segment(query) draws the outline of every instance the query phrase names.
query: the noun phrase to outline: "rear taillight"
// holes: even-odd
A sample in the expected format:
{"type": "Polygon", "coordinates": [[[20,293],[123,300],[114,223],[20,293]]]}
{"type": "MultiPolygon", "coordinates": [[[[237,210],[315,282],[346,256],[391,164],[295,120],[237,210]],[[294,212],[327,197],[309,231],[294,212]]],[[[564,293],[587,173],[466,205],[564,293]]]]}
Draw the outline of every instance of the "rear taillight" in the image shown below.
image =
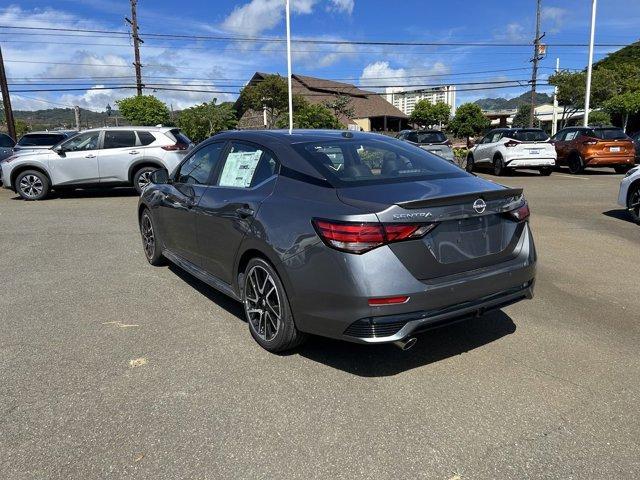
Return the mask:
{"type": "Polygon", "coordinates": [[[527,203],[525,202],[524,204],[517,208],[508,212],[511,217],[517,221],[523,221],[527,219],[530,215],[530,211],[527,203]]]}
{"type": "Polygon", "coordinates": [[[582,144],[586,146],[589,146],[598,144],[598,141],[596,140],[587,140],[582,142],[582,144]]]}
{"type": "Polygon", "coordinates": [[[506,141],[505,146],[510,148],[519,145],[520,142],[515,141],[511,140],[507,142],[506,141]]]}
{"type": "Polygon", "coordinates": [[[368,301],[369,306],[377,306],[394,305],[406,303],[409,300],[410,296],[396,296],[392,297],[369,298],[368,301]]]}
{"type": "Polygon", "coordinates": [[[177,143],[175,144],[163,146],[161,148],[168,151],[183,151],[188,149],[189,145],[184,143],[177,143]]]}
{"type": "Polygon", "coordinates": [[[421,238],[438,225],[434,223],[424,224],[392,224],[349,222],[342,222],[320,219],[314,219],[312,223],[321,239],[330,247],[343,251],[360,254],[386,244],[410,239],[421,238]]]}

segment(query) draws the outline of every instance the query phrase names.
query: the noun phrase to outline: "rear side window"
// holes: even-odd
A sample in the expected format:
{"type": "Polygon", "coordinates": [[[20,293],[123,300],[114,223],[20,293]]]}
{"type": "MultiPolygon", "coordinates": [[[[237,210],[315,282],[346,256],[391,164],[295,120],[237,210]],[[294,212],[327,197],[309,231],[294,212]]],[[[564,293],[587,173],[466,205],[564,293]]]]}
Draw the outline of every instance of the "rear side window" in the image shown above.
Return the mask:
{"type": "Polygon", "coordinates": [[[536,129],[532,129],[528,130],[519,130],[512,132],[508,132],[505,136],[512,139],[525,142],[532,142],[545,141],[549,139],[548,135],[544,131],[536,129]]]}
{"type": "Polygon", "coordinates": [[[0,148],[12,148],[15,144],[15,142],[8,135],[0,134],[0,148]]]}
{"type": "Polygon", "coordinates": [[[140,141],[140,145],[145,146],[150,144],[154,142],[156,139],[152,133],[144,131],[137,131],[137,134],[140,141]]]}
{"type": "Polygon", "coordinates": [[[47,133],[43,134],[26,134],[18,141],[17,146],[51,146],[55,145],[66,138],[64,135],[58,134],[50,134],[47,133]]]}
{"type": "Polygon", "coordinates": [[[615,128],[597,128],[593,129],[592,133],[594,137],[600,139],[607,140],[628,139],[627,135],[621,129],[615,128]]]}
{"type": "Polygon", "coordinates": [[[136,137],[134,131],[110,131],[105,131],[103,146],[104,149],[132,147],[136,145],[136,137]]]}
{"type": "Polygon", "coordinates": [[[220,155],[225,143],[214,143],[209,145],[205,146],[194,152],[192,156],[181,165],[176,176],[176,183],[207,185],[211,174],[220,159],[220,155]]]}
{"type": "Polygon", "coordinates": [[[267,179],[277,172],[277,161],[271,153],[254,145],[237,142],[232,142],[219,178],[218,185],[225,187],[247,188],[255,185],[267,179]]]}

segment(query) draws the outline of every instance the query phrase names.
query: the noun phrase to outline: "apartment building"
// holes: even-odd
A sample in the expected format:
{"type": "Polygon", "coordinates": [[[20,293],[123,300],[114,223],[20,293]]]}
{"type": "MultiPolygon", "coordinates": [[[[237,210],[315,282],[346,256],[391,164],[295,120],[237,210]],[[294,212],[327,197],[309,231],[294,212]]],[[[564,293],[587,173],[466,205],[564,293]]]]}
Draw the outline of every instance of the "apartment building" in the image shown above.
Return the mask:
{"type": "Polygon", "coordinates": [[[422,100],[427,100],[432,103],[443,102],[447,104],[451,107],[451,115],[455,114],[456,106],[456,91],[455,86],[447,85],[442,86],[416,90],[407,91],[400,87],[388,87],[386,90],[386,100],[408,116],[412,113],[417,103],[422,100]]]}

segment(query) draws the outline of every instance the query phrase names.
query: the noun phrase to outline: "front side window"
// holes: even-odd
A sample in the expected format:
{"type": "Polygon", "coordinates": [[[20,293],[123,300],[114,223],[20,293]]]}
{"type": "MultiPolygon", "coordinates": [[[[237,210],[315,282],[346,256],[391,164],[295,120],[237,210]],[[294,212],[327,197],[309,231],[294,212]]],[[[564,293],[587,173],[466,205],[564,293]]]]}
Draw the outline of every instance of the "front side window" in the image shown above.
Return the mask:
{"type": "Polygon", "coordinates": [[[257,146],[238,142],[232,142],[219,178],[218,186],[227,187],[247,188],[255,185],[267,179],[276,173],[277,163],[273,155],[257,146]]]}
{"type": "Polygon", "coordinates": [[[98,142],[100,133],[101,132],[97,131],[92,132],[82,133],[75,136],[66,142],[62,144],[65,151],[79,151],[96,150],[98,147],[98,142]]]}
{"type": "Polygon", "coordinates": [[[104,138],[103,147],[105,149],[119,148],[134,147],[136,144],[136,136],[134,131],[126,131],[106,130],[104,138]]]}
{"type": "Polygon", "coordinates": [[[382,183],[461,177],[466,175],[462,170],[447,161],[413,145],[403,142],[372,139],[345,139],[339,140],[294,144],[293,148],[297,151],[335,186],[352,186],[361,184],[382,183]],[[341,163],[336,167],[328,152],[341,159],[341,163]]]}
{"type": "Polygon", "coordinates": [[[192,154],[180,167],[175,178],[177,183],[202,185],[208,184],[210,176],[220,158],[220,155],[224,147],[224,143],[220,142],[204,146],[192,154]]]}

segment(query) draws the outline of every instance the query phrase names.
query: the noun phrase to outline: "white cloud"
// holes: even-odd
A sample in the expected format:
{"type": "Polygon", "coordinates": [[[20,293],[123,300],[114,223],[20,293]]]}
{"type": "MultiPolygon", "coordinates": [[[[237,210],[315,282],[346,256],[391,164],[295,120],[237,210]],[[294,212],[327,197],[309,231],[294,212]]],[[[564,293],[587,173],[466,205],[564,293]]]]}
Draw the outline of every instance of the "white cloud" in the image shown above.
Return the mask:
{"type": "Polygon", "coordinates": [[[548,30],[552,33],[558,33],[564,23],[565,18],[568,14],[568,10],[558,7],[543,7],[541,12],[542,22],[548,24],[548,30]]]}
{"type": "Polygon", "coordinates": [[[408,90],[422,87],[416,86],[412,87],[411,85],[428,84],[436,84],[440,83],[437,77],[431,77],[434,75],[444,75],[450,72],[450,68],[442,62],[436,62],[430,65],[424,65],[414,68],[394,68],[386,61],[377,61],[368,65],[364,68],[360,78],[360,82],[366,90],[381,90],[384,88],[367,87],[373,85],[382,85],[397,86],[396,90],[408,90]]]}
{"type": "Polygon", "coordinates": [[[503,40],[511,42],[520,42],[527,41],[531,40],[530,36],[526,32],[524,27],[518,22],[513,22],[508,24],[503,29],[495,31],[494,37],[499,40],[503,40]]]}
{"type": "MultiPolygon", "coordinates": [[[[234,33],[248,35],[256,35],[269,30],[277,26],[282,20],[284,16],[285,4],[283,0],[251,0],[250,2],[235,8],[225,19],[221,25],[223,29],[234,33]]],[[[311,14],[315,5],[318,0],[292,0],[291,7],[293,13],[304,14],[311,14]]]]}
{"type": "Polygon", "coordinates": [[[328,9],[331,10],[342,11],[350,15],[353,13],[355,0],[331,0],[328,9]]]}

